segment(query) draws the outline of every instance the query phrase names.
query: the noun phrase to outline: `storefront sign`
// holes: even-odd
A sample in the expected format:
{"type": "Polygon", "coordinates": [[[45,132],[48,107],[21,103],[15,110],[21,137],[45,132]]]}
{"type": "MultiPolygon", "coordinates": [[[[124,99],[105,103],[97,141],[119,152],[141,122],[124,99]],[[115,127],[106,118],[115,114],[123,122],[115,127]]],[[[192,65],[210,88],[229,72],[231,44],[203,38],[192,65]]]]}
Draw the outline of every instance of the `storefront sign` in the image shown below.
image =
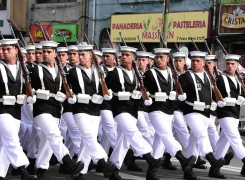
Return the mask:
{"type": "Polygon", "coordinates": [[[0,10],[0,30],[2,35],[11,35],[11,31],[9,25],[9,24],[6,18],[6,10],[0,10]]]}
{"type": "MultiPolygon", "coordinates": [[[[111,18],[111,36],[113,42],[121,42],[120,35],[119,37],[119,32],[121,32],[126,42],[138,42],[137,35],[142,42],[159,42],[158,28],[161,32],[163,24],[162,17],[163,13],[156,13],[154,14],[145,14],[123,15],[113,15],[111,18]]],[[[204,11],[200,12],[188,12],[170,13],[167,20],[167,42],[190,42],[192,37],[196,42],[201,41],[208,37],[209,21],[209,11],[204,11]]]]}
{"type": "Polygon", "coordinates": [[[245,29],[245,4],[232,4],[234,5],[228,4],[230,5],[221,5],[220,12],[220,20],[219,33],[230,33],[228,34],[235,33],[244,33],[245,29]]]}
{"type": "Polygon", "coordinates": [[[63,33],[64,35],[67,43],[68,42],[76,42],[76,39],[74,37],[75,34],[77,38],[78,36],[78,25],[76,24],[54,24],[53,26],[53,30],[52,30],[54,37],[53,35],[53,40],[56,42],[61,42],[65,41],[63,39],[63,33]]]}
{"type": "MultiPolygon", "coordinates": [[[[39,25],[31,25],[30,28],[30,32],[32,36],[34,42],[39,42],[44,40],[42,33],[40,29],[39,25]]],[[[51,25],[45,24],[42,25],[44,31],[44,28],[45,30],[46,28],[49,36],[50,38],[52,34],[52,25],[50,24],[51,25]]]]}

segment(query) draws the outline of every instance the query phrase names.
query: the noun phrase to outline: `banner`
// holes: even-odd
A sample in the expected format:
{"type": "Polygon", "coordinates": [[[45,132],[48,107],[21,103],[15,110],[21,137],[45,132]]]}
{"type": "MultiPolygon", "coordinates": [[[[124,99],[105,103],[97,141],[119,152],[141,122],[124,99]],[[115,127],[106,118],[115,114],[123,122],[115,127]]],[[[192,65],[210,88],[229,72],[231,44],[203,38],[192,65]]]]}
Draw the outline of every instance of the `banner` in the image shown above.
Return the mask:
{"type": "MultiPolygon", "coordinates": [[[[32,36],[34,42],[39,42],[44,40],[43,37],[42,33],[39,27],[39,25],[34,24],[36,25],[31,25],[30,28],[30,32],[32,36]]],[[[47,29],[47,31],[49,35],[50,38],[52,34],[52,24],[48,25],[49,24],[42,24],[43,29],[47,29]]]]}
{"type": "Polygon", "coordinates": [[[56,42],[63,42],[63,33],[64,33],[66,41],[67,42],[76,42],[75,37],[74,39],[74,34],[75,34],[77,38],[78,36],[78,25],[76,24],[54,24],[52,29],[53,39],[56,42]]]}
{"type": "Polygon", "coordinates": [[[231,34],[244,33],[245,29],[245,4],[229,4],[225,5],[221,5],[220,9],[219,28],[219,32],[220,34],[224,34],[226,33],[231,34]]]}
{"type": "MultiPolygon", "coordinates": [[[[155,13],[153,14],[138,14],[116,15],[112,15],[111,20],[111,36],[113,42],[121,42],[120,35],[119,37],[119,32],[121,32],[126,42],[138,42],[137,35],[142,42],[159,42],[158,28],[161,32],[163,27],[162,13],[155,13]]],[[[204,38],[208,38],[209,20],[209,11],[200,11],[202,12],[196,11],[198,12],[187,12],[169,13],[167,21],[167,42],[191,42],[191,37],[197,42],[203,42],[204,38]]]]}

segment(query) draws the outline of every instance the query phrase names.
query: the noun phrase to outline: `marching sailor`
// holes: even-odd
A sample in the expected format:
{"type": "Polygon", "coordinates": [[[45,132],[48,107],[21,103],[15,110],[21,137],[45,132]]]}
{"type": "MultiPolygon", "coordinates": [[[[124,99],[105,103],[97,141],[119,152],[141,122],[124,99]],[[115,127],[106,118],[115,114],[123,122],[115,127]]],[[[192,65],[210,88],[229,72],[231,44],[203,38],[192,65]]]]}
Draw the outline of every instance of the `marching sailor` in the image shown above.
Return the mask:
{"type": "Polygon", "coordinates": [[[49,167],[49,161],[53,152],[59,162],[64,163],[68,171],[72,177],[80,172],[83,168],[84,164],[80,161],[75,164],[72,160],[69,154],[68,150],[63,143],[63,139],[60,132],[59,128],[61,112],[61,103],[66,99],[66,95],[61,92],[62,84],[62,80],[55,62],[56,50],[58,43],[51,41],[40,41],[43,48],[43,63],[39,63],[39,65],[34,67],[33,72],[31,77],[32,83],[33,88],[36,90],[37,100],[35,104],[33,104],[33,112],[34,122],[42,129],[40,136],[39,148],[36,161],[37,173],[39,180],[43,180],[45,172],[49,167]]]}
{"type": "MultiPolygon", "coordinates": [[[[210,109],[214,109],[218,106],[214,103],[212,103],[212,97],[214,96],[212,91],[212,87],[208,76],[204,70],[205,60],[204,60],[206,53],[199,51],[190,51],[191,59],[191,69],[180,76],[179,78],[183,91],[187,96],[184,107],[184,111],[183,111],[186,122],[189,127],[191,131],[189,145],[186,152],[186,157],[189,157],[193,155],[198,156],[200,151],[200,155],[208,160],[211,165],[209,173],[213,177],[217,175],[217,171],[223,166],[225,162],[223,158],[216,160],[213,154],[213,150],[208,137],[208,125],[210,118],[210,109]]],[[[189,172],[184,178],[195,179],[199,179],[193,172],[189,172]]]]}
{"type": "Polygon", "coordinates": [[[20,144],[18,134],[20,126],[21,112],[21,106],[24,102],[25,96],[22,92],[24,87],[23,86],[23,82],[22,71],[21,66],[16,56],[18,52],[17,45],[19,39],[2,39],[0,42],[3,53],[4,60],[0,60],[0,94],[1,98],[0,109],[0,138],[1,136],[0,145],[0,157],[1,161],[0,166],[0,179],[3,179],[6,175],[10,164],[16,169],[18,170],[21,176],[21,180],[32,180],[39,179],[35,176],[30,176],[25,167],[29,164],[29,162],[20,144]],[[20,101],[21,96],[23,100],[20,101]],[[16,97],[18,98],[16,102],[16,97]]]}
{"type": "MultiPolygon", "coordinates": [[[[242,140],[239,133],[238,129],[237,129],[239,122],[240,106],[245,103],[244,89],[241,84],[236,74],[236,71],[238,67],[238,63],[241,56],[233,54],[229,54],[225,56],[226,64],[226,69],[224,73],[218,77],[217,83],[217,87],[218,87],[223,98],[223,101],[219,101],[218,104],[217,114],[222,130],[218,142],[217,141],[214,155],[216,159],[219,158],[224,158],[230,146],[231,146],[237,158],[245,164],[245,149],[242,143],[242,140]]],[[[226,178],[226,176],[220,173],[216,177],[222,179],[226,178]]],[[[245,176],[245,166],[244,164],[241,171],[241,175],[245,176]]],[[[232,157],[228,160],[230,161],[232,157]]]]}
{"type": "Polygon", "coordinates": [[[77,180],[85,178],[82,176],[87,173],[89,165],[92,159],[93,163],[98,165],[102,167],[105,178],[110,175],[115,166],[108,161],[108,157],[102,146],[98,143],[97,138],[98,131],[100,120],[100,107],[104,99],[110,100],[112,95],[105,95],[105,97],[101,96],[102,90],[98,74],[99,73],[94,65],[92,65],[92,53],[93,45],[78,45],[79,57],[80,65],[74,68],[69,71],[69,77],[68,81],[72,88],[74,94],[77,94],[72,99],[68,99],[68,103],[73,103],[73,116],[76,123],[80,131],[81,135],[81,144],[80,149],[77,161],[82,160],[85,164],[84,168],[76,178],[77,180]]]}
{"type": "MultiPolygon", "coordinates": [[[[192,156],[186,159],[182,153],[182,148],[178,141],[174,137],[172,131],[172,124],[173,120],[174,106],[176,102],[176,93],[173,79],[171,69],[166,66],[169,61],[169,55],[170,49],[166,48],[156,48],[154,49],[156,56],[156,67],[152,68],[145,73],[144,82],[145,86],[150,93],[153,100],[152,105],[148,107],[149,113],[149,117],[153,126],[155,129],[156,133],[154,137],[153,148],[153,157],[158,158],[162,156],[165,150],[172,156],[177,158],[181,164],[183,170],[185,174],[189,171],[191,171],[191,168],[195,161],[196,157],[192,156]]],[[[183,95],[178,95],[178,98],[183,101],[186,97],[184,93],[183,95]]]]}
{"type": "Polygon", "coordinates": [[[42,45],[39,43],[35,43],[35,53],[36,61],[35,61],[37,64],[43,62],[42,49],[42,45]]]}
{"type": "MultiPolygon", "coordinates": [[[[131,145],[134,151],[134,155],[143,157],[147,161],[148,165],[147,180],[151,179],[154,174],[155,170],[161,166],[163,162],[162,158],[157,160],[152,157],[150,153],[153,150],[149,144],[142,136],[136,125],[137,123],[138,103],[141,99],[141,93],[138,89],[138,84],[134,70],[132,68],[132,64],[135,58],[136,48],[125,46],[121,46],[122,58],[121,56],[120,62],[121,66],[119,66],[112,71],[109,72],[106,78],[106,83],[109,89],[113,91],[112,105],[112,109],[113,115],[118,125],[118,139],[117,144],[114,149],[111,155],[110,159],[113,163],[116,166],[109,179],[112,180],[122,180],[118,173],[122,165],[127,152],[131,145]]],[[[145,101],[145,103],[149,105],[151,103],[151,99],[145,101]]]]}

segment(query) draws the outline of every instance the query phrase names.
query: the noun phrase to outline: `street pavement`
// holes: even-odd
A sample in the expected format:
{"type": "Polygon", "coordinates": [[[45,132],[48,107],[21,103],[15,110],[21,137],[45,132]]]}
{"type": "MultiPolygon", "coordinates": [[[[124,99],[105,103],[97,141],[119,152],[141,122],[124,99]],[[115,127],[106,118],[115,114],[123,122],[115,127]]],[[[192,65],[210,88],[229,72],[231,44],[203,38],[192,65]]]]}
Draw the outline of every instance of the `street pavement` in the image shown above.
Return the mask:
{"type": "MultiPolygon", "coordinates": [[[[227,175],[228,176],[227,180],[236,180],[245,179],[245,177],[241,176],[240,173],[243,163],[235,157],[231,161],[230,165],[222,167],[221,172],[227,175]]],[[[143,160],[136,160],[136,162],[139,166],[143,168],[143,172],[135,172],[126,170],[125,166],[122,167],[119,174],[123,179],[128,180],[145,180],[145,176],[147,168],[147,163],[143,160]]],[[[156,173],[158,177],[162,179],[163,180],[174,180],[183,179],[183,173],[181,169],[180,163],[174,158],[172,158],[171,161],[174,165],[176,165],[178,169],[175,171],[166,170],[162,168],[159,168],[158,172],[156,173]]],[[[70,176],[61,174],[58,173],[59,165],[54,165],[56,166],[50,166],[50,167],[45,176],[45,180],[71,180],[70,176]]],[[[195,174],[199,176],[201,180],[205,180],[216,179],[208,177],[208,173],[210,165],[207,162],[208,169],[202,170],[198,169],[194,169],[195,174]]],[[[101,173],[96,173],[95,170],[91,170],[87,175],[83,176],[89,180],[106,180],[101,173]]],[[[21,178],[18,176],[11,176],[10,169],[9,172],[6,178],[4,179],[9,180],[18,180],[21,178]]],[[[243,145],[245,145],[245,137],[242,137],[243,141],[243,145]]],[[[232,152],[232,149],[228,150],[232,152]]]]}

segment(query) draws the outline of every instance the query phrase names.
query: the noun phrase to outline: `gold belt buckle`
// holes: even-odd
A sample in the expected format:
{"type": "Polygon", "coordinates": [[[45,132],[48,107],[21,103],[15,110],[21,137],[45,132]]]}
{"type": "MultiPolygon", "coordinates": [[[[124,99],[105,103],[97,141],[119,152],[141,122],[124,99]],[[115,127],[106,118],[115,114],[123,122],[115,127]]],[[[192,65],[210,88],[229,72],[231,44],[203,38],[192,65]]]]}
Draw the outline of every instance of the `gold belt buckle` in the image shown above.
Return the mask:
{"type": "Polygon", "coordinates": [[[54,93],[49,93],[51,94],[48,96],[53,97],[55,96],[54,93]]]}
{"type": "Polygon", "coordinates": [[[210,105],[205,105],[205,109],[209,109],[210,107],[210,105]]]}

